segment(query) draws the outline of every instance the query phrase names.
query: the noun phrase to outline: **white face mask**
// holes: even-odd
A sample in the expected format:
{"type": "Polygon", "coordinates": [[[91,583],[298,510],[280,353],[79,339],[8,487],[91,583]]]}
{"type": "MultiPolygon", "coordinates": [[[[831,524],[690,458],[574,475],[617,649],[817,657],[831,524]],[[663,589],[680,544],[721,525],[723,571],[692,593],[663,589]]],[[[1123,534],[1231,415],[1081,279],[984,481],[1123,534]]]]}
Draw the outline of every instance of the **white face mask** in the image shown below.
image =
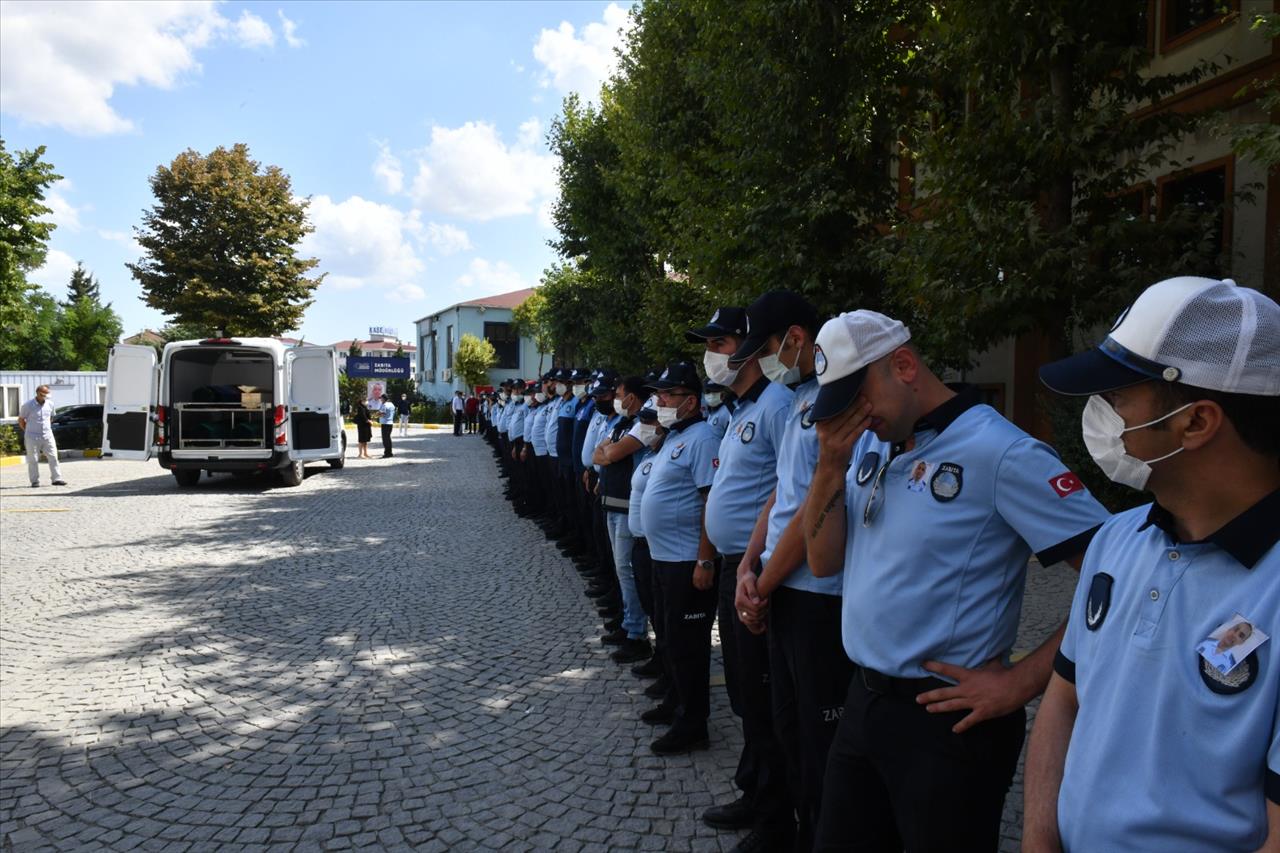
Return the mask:
{"type": "Polygon", "coordinates": [[[1123,442],[1123,435],[1128,432],[1153,426],[1194,405],[1189,403],[1160,417],[1142,424],[1126,428],[1120,415],[1102,397],[1095,395],[1089,399],[1082,416],[1082,434],[1083,440],[1094,461],[1112,481],[1139,490],[1144,490],[1152,470],[1151,464],[1170,458],[1186,448],[1180,447],[1169,453],[1151,460],[1141,460],[1129,455],[1126,451],[1123,442]]]}
{"type": "Polygon", "coordinates": [[[586,384],[574,384],[573,389],[574,395],[580,397],[585,395],[588,385],[586,384]]]}
{"type": "Polygon", "coordinates": [[[678,407],[672,407],[658,406],[656,411],[659,424],[665,428],[669,428],[679,422],[678,407]]]}
{"type": "Polygon", "coordinates": [[[555,391],[558,396],[562,396],[569,391],[569,387],[566,383],[558,382],[555,386],[555,391]]]}
{"type": "Polygon", "coordinates": [[[730,387],[736,378],[739,371],[728,366],[729,355],[707,350],[704,355],[704,368],[709,379],[717,384],[730,387]]]}
{"type": "Polygon", "coordinates": [[[657,426],[652,424],[640,424],[636,429],[635,435],[645,446],[651,446],[657,437],[657,426]]]}
{"type": "Polygon", "coordinates": [[[534,396],[536,403],[540,404],[546,401],[547,397],[545,393],[541,392],[537,392],[534,396]]]}
{"type": "Polygon", "coordinates": [[[718,392],[709,392],[703,395],[703,403],[709,408],[717,408],[723,403],[723,395],[718,392]]]}
{"type": "Polygon", "coordinates": [[[621,399],[615,398],[613,402],[613,406],[614,410],[617,415],[625,415],[626,411],[621,399]]]}
{"type": "Polygon", "coordinates": [[[799,350],[796,354],[796,363],[789,367],[783,363],[780,356],[786,344],[785,339],[777,354],[762,356],[759,360],[759,364],[764,375],[772,382],[788,385],[798,382],[801,377],[799,365],[799,350]]]}

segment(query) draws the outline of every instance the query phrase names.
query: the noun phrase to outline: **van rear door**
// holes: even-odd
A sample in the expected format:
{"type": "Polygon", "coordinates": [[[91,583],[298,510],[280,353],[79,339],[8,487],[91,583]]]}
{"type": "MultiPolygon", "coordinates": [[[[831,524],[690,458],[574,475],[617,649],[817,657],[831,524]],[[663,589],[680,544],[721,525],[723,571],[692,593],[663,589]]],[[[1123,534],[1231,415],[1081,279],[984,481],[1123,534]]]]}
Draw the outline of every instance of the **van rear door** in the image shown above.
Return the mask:
{"type": "Polygon", "coordinates": [[[286,356],[289,414],[289,443],[292,450],[291,457],[300,460],[314,460],[337,457],[341,452],[341,427],[338,414],[336,352],[332,347],[296,347],[288,350],[286,356]]]}
{"type": "Polygon", "coordinates": [[[151,457],[154,435],[153,415],[158,404],[158,358],[154,347],[117,344],[110,349],[106,393],[106,401],[103,408],[102,456],[118,459],[145,461],[151,457]]]}

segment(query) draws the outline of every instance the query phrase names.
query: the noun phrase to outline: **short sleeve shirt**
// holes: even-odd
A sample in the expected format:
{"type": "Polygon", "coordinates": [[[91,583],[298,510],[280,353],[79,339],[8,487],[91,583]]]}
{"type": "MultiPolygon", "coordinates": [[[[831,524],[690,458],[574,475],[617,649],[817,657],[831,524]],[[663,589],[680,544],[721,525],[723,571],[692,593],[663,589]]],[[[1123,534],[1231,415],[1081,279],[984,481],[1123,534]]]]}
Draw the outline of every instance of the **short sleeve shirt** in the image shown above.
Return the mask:
{"type": "Polygon", "coordinates": [[[42,405],[33,398],[20,406],[19,416],[25,420],[26,424],[24,433],[27,437],[52,439],[52,419],[55,413],[55,408],[47,398],[42,405]]]}
{"type": "Polygon", "coordinates": [[[629,497],[628,526],[633,537],[641,537],[645,536],[641,514],[641,502],[646,485],[654,464],[655,451],[646,447],[635,454],[631,482],[631,488],[629,497]]]}
{"type": "Polygon", "coordinates": [[[1057,802],[1060,831],[1066,850],[1167,850],[1230,851],[1258,849],[1268,834],[1266,802],[1280,803],[1280,575],[1279,495],[1276,491],[1202,542],[1179,542],[1170,515],[1156,504],[1118,514],[1101,529],[1088,548],[1055,671],[1075,685],[1079,705],[1057,802]],[[1215,630],[1238,615],[1268,637],[1225,675],[1200,657],[1198,650],[1215,630]]]}
{"type": "Polygon", "coordinates": [[[666,437],[663,445],[654,457],[654,465],[644,488],[641,506],[641,522],[653,559],[668,562],[687,562],[696,560],[702,531],[703,491],[711,487],[718,462],[719,439],[701,418],[676,424],[666,437]]]}
{"type": "Polygon", "coordinates": [[[588,425],[581,451],[581,461],[584,469],[590,468],[598,471],[598,467],[592,461],[595,448],[608,434],[609,417],[597,411],[592,417],[588,425]]]}
{"type": "Polygon", "coordinates": [[[545,417],[543,422],[544,436],[544,442],[547,454],[554,458],[558,456],[557,438],[558,428],[558,414],[561,402],[557,399],[551,399],[541,407],[544,411],[545,417]]]}
{"type": "Polygon", "coordinates": [[[705,520],[707,537],[722,555],[736,555],[744,552],[761,511],[774,489],[777,479],[777,451],[784,432],[788,413],[794,394],[785,386],[762,378],[738,400],[719,448],[719,463],[707,502],[705,520]]]}
{"type": "Polygon", "coordinates": [[[512,414],[508,423],[508,434],[510,439],[514,441],[523,438],[526,419],[528,415],[528,408],[522,403],[514,405],[512,414]]]}
{"type": "Polygon", "coordinates": [[[732,416],[732,409],[728,404],[723,404],[712,411],[708,411],[706,415],[706,421],[714,433],[719,437],[723,437],[727,429],[730,420],[732,416]]]}
{"type": "Polygon", "coordinates": [[[388,401],[382,405],[381,410],[380,425],[389,425],[394,423],[397,411],[394,403],[388,401]]]}
{"type": "Polygon", "coordinates": [[[535,456],[543,456],[548,454],[545,430],[546,415],[552,410],[550,406],[545,403],[537,406],[527,418],[526,424],[525,437],[532,447],[535,456]]]}
{"type": "Polygon", "coordinates": [[[976,393],[970,388],[929,415],[929,423],[918,424],[913,448],[886,459],[872,444],[859,444],[846,479],[847,538],[844,563],[843,642],[850,661],[894,677],[916,678],[933,675],[920,666],[928,659],[974,668],[1011,653],[1020,615],[1028,559],[1034,551],[1045,565],[1083,552],[1091,536],[1109,515],[1047,445],[1027,435],[988,406],[977,403],[976,393]],[[875,490],[875,512],[864,526],[864,517],[875,490]]]}

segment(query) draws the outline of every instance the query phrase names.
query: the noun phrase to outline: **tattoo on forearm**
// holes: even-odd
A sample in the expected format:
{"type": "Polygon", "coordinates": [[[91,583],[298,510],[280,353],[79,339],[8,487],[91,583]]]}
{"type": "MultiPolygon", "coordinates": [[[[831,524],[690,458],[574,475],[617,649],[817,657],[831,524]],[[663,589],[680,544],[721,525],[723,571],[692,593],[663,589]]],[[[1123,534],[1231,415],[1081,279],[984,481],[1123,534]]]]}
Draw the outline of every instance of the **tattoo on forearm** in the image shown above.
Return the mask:
{"type": "Polygon", "coordinates": [[[810,538],[816,538],[829,514],[842,499],[844,492],[843,488],[838,488],[827,503],[822,509],[810,532],[810,538]]]}

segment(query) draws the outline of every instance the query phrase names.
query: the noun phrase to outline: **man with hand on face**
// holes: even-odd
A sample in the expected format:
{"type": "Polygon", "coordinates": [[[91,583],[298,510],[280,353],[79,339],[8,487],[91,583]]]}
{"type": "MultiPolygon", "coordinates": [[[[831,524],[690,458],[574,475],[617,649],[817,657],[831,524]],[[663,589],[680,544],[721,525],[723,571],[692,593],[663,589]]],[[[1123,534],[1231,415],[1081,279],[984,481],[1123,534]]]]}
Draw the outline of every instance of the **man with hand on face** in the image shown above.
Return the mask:
{"type": "Polygon", "coordinates": [[[750,329],[767,321],[761,313],[751,318],[743,308],[721,307],[706,326],[686,332],[687,340],[705,344],[704,364],[710,376],[733,392],[736,403],[719,448],[719,464],[707,502],[704,522],[708,540],[716,547],[721,563],[718,596],[718,614],[726,684],[732,708],[742,721],[744,741],[734,781],[743,794],[734,802],[707,810],[702,817],[707,824],[728,830],[753,825],[753,832],[734,849],[741,851],[770,850],[791,846],[795,822],[786,782],[785,763],[773,731],[767,641],[763,635],[750,632],[740,622],[733,604],[738,574],[756,572],[756,562],[744,560],[754,527],[776,484],[777,451],[793,396],[791,389],[764,376],[757,360],[760,337],[753,348],[742,347],[750,329]],[[743,349],[735,364],[729,359],[743,349]]]}
{"type": "Polygon", "coordinates": [[[701,415],[701,381],[691,362],[671,363],[649,387],[657,392],[658,421],[668,432],[660,451],[655,455],[641,501],[642,526],[650,551],[654,576],[654,618],[661,621],[666,647],[666,667],[673,681],[673,696],[641,717],[645,722],[671,724],[670,730],[651,744],[651,751],[664,756],[708,747],[710,637],[717,599],[715,549],[706,538],[703,526],[704,505],[718,464],[717,451],[719,442],[701,415]]]}
{"type": "Polygon", "coordinates": [[[1093,459],[1113,482],[1152,492],[1155,502],[1118,514],[1105,525],[1089,546],[1053,677],[1039,708],[1027,755],[1024,851],[1113,850],[1280,851],[1280,659],[1274,642],[1280,624],[1280,305],[1263,294],[1227,281],[1183,276],[1156,283],[1141,294],[1098,347],[1041,368],[1041,381],[1058,394],[1089,396],[1082,423],[1084,441],[1093,459]],[[1215,659],[1233,643],[1239,653],[1223,667],[1215,659]]]}
{"type": "MultiPolygon", "coordinates": [[[[788,781],[797,819],[795,851],[811,851],[820,808],[827,753],[841,715],[853,668],[841,645],[841,601],[842,573],[819,579],[809,572],[804,559],[803,506],[818,458],[818,439],[810,413],[819,389],[814,367],[815,341],[820,324],[816,310],[802,296],[785,290],[764,294],[748,308],[751,332],[729,363],[755,355],[768,379],[795,388],[777,454],[777,486],[758,519],[738,572],[735,608],[747,630],[767,634],[775,732],[787,764],[788,781]]],[[[889,446],[877,442],[879,453],[887,458],[889,446]]]]}
{"type": "Polygon", "coordinates": [[[817,577],[844,571],[842,644],[855,669],[828,759],[815,850],[996,850],[1002,810],[1025,735],[1025,703],[1045,689],[1062,629],[1014,666],[1007,665],[1017,631],[1028,560],[1034,551],[1042,565],[1078,560],[1107,514],[1049,447],[1024,433],[979,399],[976,389],[947,387],[925,365],[900,321],[863,309],[827,321],[816,341],[815,368],[820,388],[810,416],[818,425],[819,457],[804,515],[808,565],[817,577]],[[928,488],[921,493],[906,487],[919,461],[926,462],[928,488]],[[892,446],[886,458],[860,437],[868,430],[892,446]]]}

